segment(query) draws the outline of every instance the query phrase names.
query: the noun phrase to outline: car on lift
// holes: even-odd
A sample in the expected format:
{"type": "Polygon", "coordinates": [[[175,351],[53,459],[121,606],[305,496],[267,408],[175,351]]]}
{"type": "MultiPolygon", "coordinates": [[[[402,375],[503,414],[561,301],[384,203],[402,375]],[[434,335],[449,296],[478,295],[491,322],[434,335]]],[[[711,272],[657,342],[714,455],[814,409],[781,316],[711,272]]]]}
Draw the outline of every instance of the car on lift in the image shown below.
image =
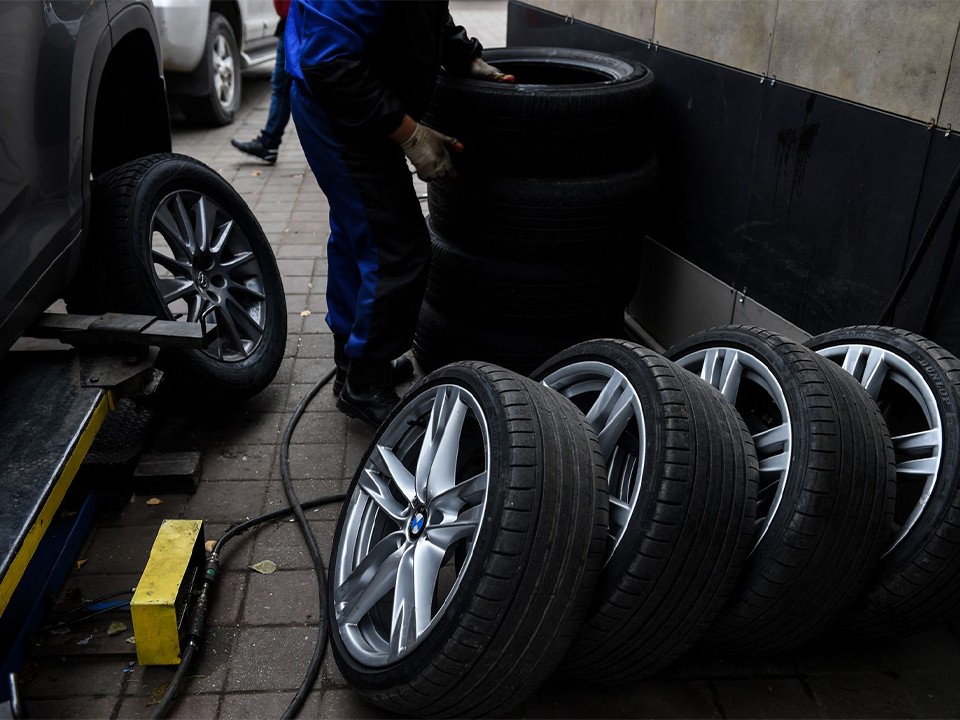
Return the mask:
{"type": "Polygon", "coordinates": [[[65,297],[68,311],[90,315],[118,312],[217,325],[217,337],[206,350],[164,349],[156,359],[172,397],[193,394],[229,400],[247,398],[270,383],[282,359],[286,330],[285,300],[275,258],[254,214],[225,179],[195,159],[171,153],[171,139],[158,36],[150,0],[5,0],[0,3],[0,44],[5,59],[0,72],[0,279],[0,359],[53,302],[65,297]]]}
{"type": "Polygon", "coordinates": [[[240,103],[242,80],[240,70],[270,61],[275,57],[276,40],[275,33],[279,18],[271,0],[154,0],[155,10],[169,97],[176,102],[190,121],[211,126],[222,126],[232,122],[240,103]]]}

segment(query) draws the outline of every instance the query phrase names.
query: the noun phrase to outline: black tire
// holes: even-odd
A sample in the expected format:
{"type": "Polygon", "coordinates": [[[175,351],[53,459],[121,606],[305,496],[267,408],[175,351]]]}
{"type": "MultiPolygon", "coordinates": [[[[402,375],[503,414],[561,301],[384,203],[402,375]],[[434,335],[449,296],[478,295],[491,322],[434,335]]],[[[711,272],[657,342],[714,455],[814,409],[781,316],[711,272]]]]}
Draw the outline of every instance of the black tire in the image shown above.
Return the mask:
{"type": "Polygon", "coordinates": [[[754,437],[760,462],[759,537],[737,591],[704,640],[705,644],[732,653],[771,653],[793,648],[817,636],[832,624],[864,589],[889,538],[895,488],[892,445],[884,423],[872,402],[852,379],[805,347],[767,330],[734,325],[697,334],[670,349],[666,356],[710,379],[712,384],[724,384],[754,437]],[[708,353],[722,351],[720,368],[708,353]],[[777,387],[784,397],[776,400],[777,387]]]}
{"type": "Polygon", "coordinates": [[[855,326],[836,330],[814,337],[806,344],[835,362],[842,364],[848,349],[853,349],[847,366],[862,383],[868,366],[881,368],[883,380],[875,373],[866,376],[878,379],[869,389],[890,428],[898,463],[897,505],[894,517],[894,537],[869,588],[844,617],[845,626],[875,638],[913,633],[930,625],[954,619],[960,609],[960,361],[945,349],[921,336],[900,329],[876,326],[855,326]],[[910,464],[937,455],[935,447],[906,451],[903,442],[924,432],[935,432],[939,426],[940,436],[939,460],[931,474],[911,483],[918,476],[904,472],[910,464]]]}
{"type": "Polygon", "coordinates": [[[649,203],[658,165],[653,155],[647,155],[643,163],[619,172],[580,178],[514,178],[494,174],[462,173],[455,179],[446,179],[430,183],[428,189],[428,207],[435,232],[450,243],[481,255],[530,259],[554,258],[579,261],[584,257],[610,257],[614,263],[637,258],[644,228],[649,224],[649,203]]]}
{"type": "Polygon", "coordinates": [[[758,467],[752,440],[740,416],[719,393],[654,352],[627,341],[600,340],[579,344],[556,355],[531,375],[556,390],[576,404],[594,424],[608,470],[611,509],[606,562],[590,613],[561,668],[566,674],[599,683],[627,682],[661,669],[685,652],[706,632],[730,596],[752,546],[758,467]]]}
{"type": "Polygon", "coordinates": [[[483,58],[502,71],[516,75],[516,84],[452,77],[442,73],[424,122],[463,141],[465,148],[456,161],[469,170],[495,169],[505,174],[570,175],[611,172],[634,165],[649,151],[649,119],[654,78],[651,71],[636,61],[585,50],[558,48],[517,47],[485,50],[483,58]]]}
{"type": "Polygon", "coordinates": [[[227,125],[233,122],[241,100],[241,58],[238,44],[233,29],[224,16],[216,12],[210,12],[207,35],[201,63],[204,70],[208,92],[201,96],[181,96],[178,102],[186,117],[193,122],[214,127],[227,125]]]}
{"type": "Polygon", "coordinates": [[[547,331],[532,325],[525,329],[486,328],[470,325],[466,318],[456,314],[449,314],[434,307],[432,298],[426,298],[421,308],[413,343],[413,349],[422,367],[431,370],[452,362],[467,360],[481,360],[497,364],[523,374],[528,374],[552,356],[566,347],[585,340],[603,337],[614,337],[622,334],[623,318],[622,312],[615,317],[599,316],[587,324],[563,327],[555,331],[547,331]]]}
{"type": "MultiPolygon", "coordinates": [[[[391,711],[424,716],[458,717],[501,714],[534,692],[561,661],[587,610],[603,557],[606,528],[606,483],[596,438],[574,406],[537,383],[495,366],[468,363],[447,367],[420,380],[385,421],[359,467],[343,506],[334,539],[329,600],[332,611],[332,649],[345,680],[367,700],[391,711]],[[392,559],[380,559],[379,547],[398,525],[404,535],[399,545],[385,544],[384,554],[416,553],[423,543],[444,543],[430,522],[472,524],[462,545],[447,547],[445,558],[454,574],[448,594],[427,594],[429,613],[411,628],[392,624],[396,606],[404,560],[399,556],[393,586],[384,583],[371,592],[366,577],[391,579],[392,559]],[[415,500],[410,500],[427,443],[418,441],[428,430],[436,441],[457,449],[454,477],[429,464],[430,477],[415,500]],[[439,513],[431,485],[436,476],[448,493],[468,481],[486,483],[483,501],[478,487],[469,487],[454,515],[439,513]],[[405,644],[393,643],[394,629],[406,632],[405,644]],[[463,418],[458,430],[452,419],[463,418]],[[425,516],[426,528],[417,529],[425,516]]],[[[410,572],[421,572],[421,584],[442,572],[411,560],[410,572]]]]}
{"type": "Polygon", "coordinates": [[[604,257],[573,262],[557,261],[548,257],[538,261],[527,261],[517,258],[492,259],[462,250],[432,233],[432,254],[425,298],[435,307],[442,307],[445,314],[471,327],[500,332],[507,331],[545,333],[562,332],[565,327],[591,325],[601,318],[621,319],[626,303],[624,299],[634,289],[617,282],[615,276],[621,275],[622,261],[604,257]]]}
{"type": "Polygon", "coordinates": [[[188,393],[198,399],[236,401],[250,397],[269,385],[280,366],[286,343],[286,312],[285,297],[276,260],[256,217],[230,184],[214,171],[194,158],[172,154],[156,154],[124,164],[99,180],[95,191],[92,220],[97,288],[103,309],[175,319],[182,309],[188,322],[197,322],[201,313],[209,312],[205,322],[216,322],[222,332],[207,350],[162,349],[156,364],[165,372],[161,390],[175,397],[188,393]],[[180,200],[189,222],[178,228],[194,246],[178,244],[169,230],[157,231],[166,212],[180,200]],[[202,197],[212,239],[217,230],[220,250],[197,248],[192,231],[202,197]],[[164,302],[164,289],[172,291],[174,284],[184,292],[186,300],[164,302]]]}

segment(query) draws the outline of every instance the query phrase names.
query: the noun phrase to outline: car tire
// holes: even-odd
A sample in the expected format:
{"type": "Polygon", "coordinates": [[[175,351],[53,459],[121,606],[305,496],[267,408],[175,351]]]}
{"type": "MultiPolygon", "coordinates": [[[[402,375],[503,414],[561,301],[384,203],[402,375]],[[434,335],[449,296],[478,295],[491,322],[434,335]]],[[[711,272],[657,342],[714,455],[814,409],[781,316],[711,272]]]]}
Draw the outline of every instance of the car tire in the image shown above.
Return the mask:
{"type": "Polygon", "coordinates": [[[914,333],[895,328],[875,326],[854,326],[828,332],[813,338],[806,344],[853,375],[865,388],[881,410],[890,429],[897,460],[897,503],[894,519],[895,531],[872,586],[843,618],[845,626],[875,638],[907,634],[955,617],[960,607],[960,361],[942,347],[914,333]]]}
{"type": "Polygon", "coordinates": [[[252,211],[227,181],[204,164],[190,157],[173,154],[158,154],[129,162],[99,179],[94,196],[91,238],[95,238],[93,267],[97,267],[96,290],[103,310],[150,315],[189,322],[215,322],[221,332],[206,350],[162,349],[156,363],[164,371],[163,392],[182,398],[186,392],[195,400],[238,401],[256,394],[270,383],[281,364],[286,342],[286,304],[281,278],[271,247],[252,211]]]}
{"type": "Polygon", "coordinates": [[[420,380],[384,422],[358,468],[342,508],[334,538],[329,587],[332,650],[345,679],[363,698],[389,711],[421,716],[459,717],[502,714],[534,692],[562,659],[587,610],[603,557],[606,529],[606,483],[597,440],[574,406],[543,386],[506,370],[479,362],[448,366],[420,380]]]}
{"type": "Polygon", "coordinates": [[[633,60],[581,49],[522,47],[484,50],[484,59],[502,71],[516,75],[516,83],[506,83],[441,74],[425,123],[463,141],[464,151],[456,160],[466,170],[492,170],[505,174],[529,175],[531,168],[544,175],[600,174],[633,166],[649,152],[649,122],[654,76],[648,68],[633,60]]]}
{"type": "Polygon", "coordinates": [[[597,434],[607,470],[610,512],[606,561],[590,613],[561,668],[563,673],[592,682],[619,683],[634,680],[667,666],[698,641],[722,609],[735,586],[752,544],[759,467],[752,440],[738,412],[715,390],[656,353],[624,340],[597,340],[576,345],[553,357],[531,375],[577,404],[597,434]]]}
{"type": "Polygon", "coordinates": [[[178,103],[189,121],[208,126],[223,126],[233,122],[241,100],[241,58],[238,44],[233,29],[224,16],[216,12],[210,12],[207,36],[201,63],[205,70],[208,92],[201,96],[183,96],[178,103]]]}
{"type": "Polygon", "coordinates": [[[810,640],[828,628],[864,590],[890,537],[895,487],[893,453],[889,434],[874,404],[849,376],[805,347],[771,331],[745,326],[731,326],[698,333],[670,349],[666,355],[719,389],[742,415],[757,447],[760,472],[757,538],[744,575],[731,601],[703,640],[710,647],[734,653],[770,653],[790,649],[810,640]]]}

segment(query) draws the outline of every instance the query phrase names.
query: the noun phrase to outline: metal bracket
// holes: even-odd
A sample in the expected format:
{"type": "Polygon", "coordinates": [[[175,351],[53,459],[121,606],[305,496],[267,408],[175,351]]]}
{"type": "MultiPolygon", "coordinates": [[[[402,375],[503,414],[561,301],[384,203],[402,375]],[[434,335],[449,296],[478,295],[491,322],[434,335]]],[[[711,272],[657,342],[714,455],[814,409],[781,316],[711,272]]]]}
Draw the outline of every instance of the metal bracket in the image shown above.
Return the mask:
{"type": "Polygon", "coordinates": [[[30,337],[53,338],[72,345],[92,345],[96,344],[150,346],[201,349],[208,347],[217,335],[216,325],[207,325],[203,317],[200,323],[193,323],[161,320],[153,316],[111,313],[96,316],[55,313],[45,313],[24,334],[30,337]]]}

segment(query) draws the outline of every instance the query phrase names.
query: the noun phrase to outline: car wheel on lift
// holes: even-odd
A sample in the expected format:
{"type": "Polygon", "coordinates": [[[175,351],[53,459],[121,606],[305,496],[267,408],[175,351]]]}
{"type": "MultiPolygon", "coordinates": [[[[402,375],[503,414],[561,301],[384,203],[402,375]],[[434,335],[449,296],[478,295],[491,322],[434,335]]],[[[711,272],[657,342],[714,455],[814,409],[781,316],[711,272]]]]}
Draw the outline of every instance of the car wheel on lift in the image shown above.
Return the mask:
{"type": "Polygon", "coordinates": [[[815,637],[833,623],[865,588],[889,539],[895,487],[892,442],[876,407],[850,377],[805,347],[767,330],[733,325],[696,334],[670,349],[666,355],[715,387],[739,411],[753,437],[759,460],[760,480],[755,545],[737,591],[704,640],[706,644],[731,652],[769,653],[789,649],[815,637]]]}
{"type": "Polygon", "coordinates": [[[610,510],[606,562],[590,613],[561,669],[565,673],[594,682],[609,683],[630,681],[666,666],[699,640],[728,600],[752,545],[758,468],[752,440],[741,418],[719,393],[654,352],[623,340],[596,340],[574,346],[553,357],[532,375],[565,396],[582,410],[598,436],[607,469],[610,510]]]}
{"type": "Polygon", "coordinates": [[[222,126],[232,123],[240,104],[241,92],[240,54],[235,35],[231,26],[224,16],[216,12],[210,12],[207,37],[202,60],[207,77],[208,93],[202,96],[182,96],[179,101],[180,106],[187,118],[198,123],[211,126],[222,126]]]}
{"type": "Polygon", "coordinates": [[[857,326],[838,329],[812,338],[807,345],[839,365],[859,381],[879,407],[890,430],[896,457],[897,495],[893,538],[886,550],[872,587],[844,617],[848,626],[870,636],[881,637],[914,632],[926,626],[954,618],[960,606],[960,360],[936,344],[916,334],[894,328],[874,326],[857,326]]]}
{"type": "Polygon", "coordinates": [[[97,268],[96,291],[105,310],[157,316],[164,319],[217,324],[217,338],[204,350],[163,349],[156,361],[165,374],[161,389],[175,398],[186,393],[197,399],[236,401],[252,396],[270,383],[281,364],[286,340],[286,303],[280,275],[271,247],[252,211],[227,181],[210,168],[193,158],[172,154],[159,154],[129,162],[98,180],[94,198],[92,229],[94,261],[87,266],[97,268]]]}
{"type": "Polygon", "coordinates": [[[388,710],[424,716],[476,716],[502,713],[535,691],[561,660],[586,613],[603,559],[607,517],[605,477],[597,439],[574,406],[537,383],[496,366],[468,363],[448,366],[423,378],[390,414],[362,460],[343,505],[334,538],[329,587],[333,654],[347,682],[366,699],[388,710]]]}
{"type": "Polygon", "coordinates": [[[514,84],[441,74],[424,122],[464,142],[464,151],[455,161],[474,170],[493,169],[502,174],[527,174],[530,167],[545,175],[598,174],[634,166],[649,152],[649,121],[654,78],[650,70],[634,60],[581,49],[529,47],[484,49],[483,58],[503,72],[516,76],[514,84]]]}

